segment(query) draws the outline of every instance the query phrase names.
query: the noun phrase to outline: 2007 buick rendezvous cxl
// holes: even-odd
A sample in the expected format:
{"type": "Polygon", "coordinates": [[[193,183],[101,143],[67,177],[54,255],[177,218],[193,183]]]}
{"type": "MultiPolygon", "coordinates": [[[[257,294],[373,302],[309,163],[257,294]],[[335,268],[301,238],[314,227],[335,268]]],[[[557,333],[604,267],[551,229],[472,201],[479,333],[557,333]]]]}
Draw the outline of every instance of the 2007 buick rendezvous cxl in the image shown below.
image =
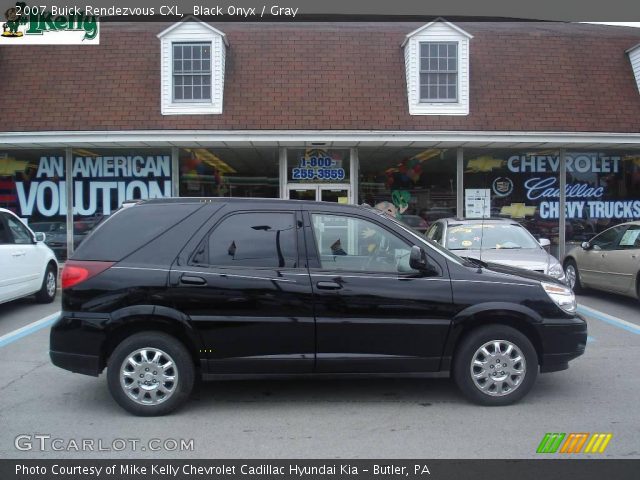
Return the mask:
{"type": "Polygon", "coordinates": [[[386,215],[368,207],[315,202],[257,199],[177,199],[146,200],[117,211],[86,239],[65,266],[62,275],[62,314],[51,330],[50,355],[55,365],[75,372],[98,376],[106,366],[108,385],[115,400],[125,409],[137,415],[161,415],[172,411],[188,398],[196,376],[209,379],[278,375],[422,374],[426,376],[452,376],[467,398],[484,405],[509,405],[526,395],[539,373],[566,369],[570,360],[584,353],[587,336],[586,322],[577,315],[574,294],[565,285],[540,273],[460,258],[386,215]]]}

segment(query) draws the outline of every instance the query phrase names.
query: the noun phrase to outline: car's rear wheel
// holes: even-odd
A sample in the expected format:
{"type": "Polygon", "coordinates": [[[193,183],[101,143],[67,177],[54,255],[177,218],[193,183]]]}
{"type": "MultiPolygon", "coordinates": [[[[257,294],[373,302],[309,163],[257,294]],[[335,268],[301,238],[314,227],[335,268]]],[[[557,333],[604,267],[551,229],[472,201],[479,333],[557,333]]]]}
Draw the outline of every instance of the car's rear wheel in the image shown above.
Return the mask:
{"type": "Polygon", "coordinates": [[[55,266],[49,265],[46,270],[40,290],[36,294],[36,301],[40,303],[52,303],[56,297],[57,287],[57,270],[55,266]]]}
{"type": "Polygon", "coordinates": [[[131,413],[141,416],[155,416],[167,414],[180,406],[187,400],[193,387],[195,372],[193,360],[184,345],[173,337],[161,332],[141,332],[128,337],[117,346],[109,359],[107,376],[110,393],[119,405],[131,413]]]}
{"type": "Polygon", "coordinates": [[[535,349],[529,339],[516,329],[502,325],[488,325],[474,330],[464,337],[456,352],[454,360],[453,376],[459,388],[468,399],[481,405],[494,406],[506,405],[516,402],[526,395],[533,385],[537,376],[538,368],[538,359],[535,349]]]}
{"type": "Polygon", "coordinates": [[[568,259],[565,263],[564,268],[568,286],[575,292],[573,293],[579,294],[583,292],[584,288],[581,283],[580,278],[579,271],[576,262],[572,259],[568,259]]]}

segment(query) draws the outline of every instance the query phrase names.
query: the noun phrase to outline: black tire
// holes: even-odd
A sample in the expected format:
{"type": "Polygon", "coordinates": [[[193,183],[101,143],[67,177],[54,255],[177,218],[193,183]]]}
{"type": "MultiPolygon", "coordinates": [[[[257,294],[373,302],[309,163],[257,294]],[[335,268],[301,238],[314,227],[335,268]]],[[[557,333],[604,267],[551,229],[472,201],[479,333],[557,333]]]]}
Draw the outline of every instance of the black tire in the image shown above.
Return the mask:
{"type": "Polygon", "coordinates": [[[574,293],[579,294],[583,293],[585,289],[582,285],[578,268],[575,260],[570,258],[566,260],[564,264],[565,276],[567,277],[567,281],[569,285],[572,289],[574,293]],[[575,282],[573,286],[570,285],[569,274],[568,269],[573,269],[575,277],[575,282]]]}
{"type": "Polygon", "coordinates": [[[55,299],[57,291],[57,270],[54,265],[50,264],[47,268],[42,282],[41,288],[36,294],[36,302],[45,304],[48,303],[52,303],[55,299]],[[50,284],[51,280],[53,282],[52,289],[50,284]]]}
{"type": "MultiPolygon", "coordinates": [[[[188,398],[193,388],[195,373],[195,368],[193,360],[187,349],[179,340],[162,332],[148,331],[134,334],[122,341],[114,350],[108,361],[107,379],[110,392],[115,401],[123,408],[134,415],[143,416],[158,416],[168,414],[183,404],[188,398]],[[134,384],[132,389],[127,390],[133,395],[137,395],[140,400],[136,401],[125,391],[125,387],[121,383],[121,370],[126,359],[140,349],[147,349],[151,352],[148,356],[159,350],[163,353],[158,361],[161,362],[170,359],[174,366],[166,370],[167,375],[176,377],[175,382],[163,382],[162,369],[158,364],[158,370],[154,371],[152,366],[147,373],[143,364],[137,372],[133,366],[126,367],[135,371],[130,380],[130,385],[134,384]],[[164,387],[172,388],[171,393],[162,398],[160,384],[164,387]],[[142,382],[149,381],[148,390],[140,389],[138,381],[142,382]],[[159,370],[160,376],[156,377],[151,375],[159,370]],[[139,375],[149,375],[140,380],[139,375]],[[157,387],[151,384],[153,380],[157,383],[157,387]]],[[[141,359],[138,363],[145,363],[141,359]]]]}
{"type": "MultiPolygon", "coordinates": [[[[453,360],[453,376],[456,383],[464,395],[470,400],[478,404],[488,406],[499,406],[511,404],[519,400],[526,395],[535,382],[538,371],[538,359],[535,349],[529,339],[522,333],[515,329],[508,326],[494,324],[477,328],[464,337],[456,350],[455,356],[453,360]],[[524,359],[524,376],[517,385],[508,391],[508,385],[504,376],[505,380],[493,381],[490,376],[486,379],[487,390],[481,390],[472,377],[471,366],[477,351],[486,344],[495,341],[509,342],[514,346],[514,350],[518,350],[524,359]],[[498,387],[502,393],[498,395],[498,387]],[[494,391],[490,392],[495,385],[494,391]]],[[[501,355],[507,351],[508,345],[501,343],[501,348],[501,355]]],[[[490,375],[503,373],[487,369],[490,375]]],[[[487,361],[487,365],[492,366],[493,356],[487,361]]],[[[492,345],[486,349],[491,353],[492,345]]],[[[478,367],[480,372],[484,371],[484,368],[478,367]]],[[[518,367],[517,361],[513,366],[518,367]]],[[[511,379],[517,377],[513,375],[511,379]]]]}

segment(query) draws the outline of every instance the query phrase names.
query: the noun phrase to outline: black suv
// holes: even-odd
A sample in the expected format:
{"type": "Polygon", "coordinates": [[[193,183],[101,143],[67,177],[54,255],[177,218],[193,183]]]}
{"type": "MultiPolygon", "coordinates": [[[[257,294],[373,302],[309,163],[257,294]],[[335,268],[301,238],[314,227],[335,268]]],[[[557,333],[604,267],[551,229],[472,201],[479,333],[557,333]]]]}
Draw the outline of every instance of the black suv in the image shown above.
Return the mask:
{"type": "Polygon", "coordinates": [[[572,291],[552,278],[539,273],[462,258],[428,240],[400,222],[372,208],[315,202],[256,199],[176,199],[148,200],[121,209],[89,235],[65,266],[62,275],[62,314],[51,330],[50,353],[53,364],[75,372],[97,376],[107,367],[107,381],[113,397],[125,409],[138,415],[160,415],[171,411],[187,399],[196,377],[216,379],[274,375],[327,375],[380,374],[441,376],[450,374],[467,397],[483,405],[505,405],[522,398],[532,386],[538,373],[567,369],[568,361],[584,353],[587,336],[586,322],[575,314],[576,304],[572,291]]]}

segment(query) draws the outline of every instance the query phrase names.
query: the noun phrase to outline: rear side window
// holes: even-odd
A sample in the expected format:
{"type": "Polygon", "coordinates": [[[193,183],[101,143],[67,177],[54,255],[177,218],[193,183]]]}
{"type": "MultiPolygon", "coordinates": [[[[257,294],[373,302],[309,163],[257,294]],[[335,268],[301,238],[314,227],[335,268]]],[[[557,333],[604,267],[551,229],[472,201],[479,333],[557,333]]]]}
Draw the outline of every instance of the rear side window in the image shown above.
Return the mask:
{"type": "MultiPolygon", "coordinates": [[[[154,239],[202,207],[202,204],[195,203],[191,204],[143,204],[122,209],[95,229],[80,245],[72,258],[78,260],[86,260],[119,261],[154,239]]],[[[188,239],[192,232],[185,232],[185,244],[188,239]]]]}
{"type": "Polygon", "coordinates": [[[206,257],[194,258],[194,263],[216,266],[229,266],[279,268],[297,266],[296,222],[294,214],[286,212],[256,212],[252,213],[238,213],[227,217],[218,224],[209,236],[206,242],[206,257]]]}

